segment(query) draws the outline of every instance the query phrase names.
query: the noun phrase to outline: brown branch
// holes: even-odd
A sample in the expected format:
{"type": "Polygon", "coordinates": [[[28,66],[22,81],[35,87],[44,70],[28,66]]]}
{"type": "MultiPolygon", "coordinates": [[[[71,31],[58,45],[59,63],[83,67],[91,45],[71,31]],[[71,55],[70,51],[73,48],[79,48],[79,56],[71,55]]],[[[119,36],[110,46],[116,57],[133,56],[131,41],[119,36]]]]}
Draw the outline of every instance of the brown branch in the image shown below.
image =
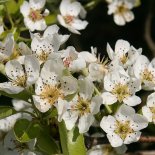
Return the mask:
{"type": "Polygon", "coordinates": [[[145,30],[144,36],[148,46],[152,52],[155,57],[155,43],[152,38],[151,35],[151,28],[153,16],[154,8],[153,9],[154,4],[154,0],[150,1],[149,11],[147,17],[146,15],[145,30]]]}
{"type": "Polygon", "coordinates": [[[146,143],[148,143],[155,142],[155,136],[141,136],[139,140],[139,142],[146,143]]]}

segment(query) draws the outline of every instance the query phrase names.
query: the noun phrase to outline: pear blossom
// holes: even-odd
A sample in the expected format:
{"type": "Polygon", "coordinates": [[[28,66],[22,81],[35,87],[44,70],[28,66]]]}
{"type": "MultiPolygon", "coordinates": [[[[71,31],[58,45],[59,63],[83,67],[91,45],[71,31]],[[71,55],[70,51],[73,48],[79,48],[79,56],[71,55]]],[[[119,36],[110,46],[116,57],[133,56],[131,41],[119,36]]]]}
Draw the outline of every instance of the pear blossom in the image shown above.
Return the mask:
{"type": "Polygon", "coordinates": [[[118,147],[123,145],[124,144],[130,144],[130,143],[138,141],[141,135],[141,133],[140,131],[148,126],[148,122],[146,118],[143,116],[139,114],[136,114],[134,109],[131,107],[123,104],[119,109],[115,115],[113,116],[110,115],[106,116],[103,117],[100,124],[101,128],[107,133],[107,137],[109,141],[113,147],[118,147]]]}
{"type": "Polygon", "coordinates": [[[62,13],[57,16],[59,23],[73,33],[78,34],[80,34],[79,30],[81,30],[85,29],[88,24],[88,22],[84,20],[85,21],[80,20],[80,18],[78,17],[85,18],[86,14],[86,12],[84,8],[80,3],[76,1],[77,2],[71,2],[71,0],[62,0],[61,4],[60,5],[60,13],[62,13]]]}
{"type": "Polygon", "coordinates": [[[136,96],[135,93],[141,89],[141,84],[139,80],[135,79],[132,78],[132,77],[121,74],[120,72],[114,71],[115,72],[111,72],[105,75],[104,80],[104,86],[105,92],[102,93],[103,103],[103,104],[107,104],[110,105],[116,103],[118,101],[119,103],[123,103],[122,102],[130,106],[134,106],[140,104],[141,102],[141,101],[140,97],[136,96]]]}
{"type": "Polygon", "coordinates": [[[44,63],[45,61],[49,59],[50,54],[58,52],[59,46],[60,48],[60,43],[58,39],[59,39],[57,35],[53,35],[52,37],[47,37],[49,36],[42,38],[36,36],[32,39],[31,46],[32,54],[34,54],[38,60],[39,60],[40,64],[44,63]]]}
{"type": "Polygon", "coordinates": [[[4,42],[0,42],[0,63],[7,63],[5,62],[9,61],[10,58],[13,53],[14,45],[14,38],[12,34],[8,34],[4,42]]]}
{"type": "Polygon", "coordinates": [[[154,90],[155,88],[155,59],[154,59],[150,62],[146,56],[142,55],[138,57],[134,65],[133,66],[133,72],[135,77],[140,80],[142,84],[142,88],[145,90],[154,90]]]}
{"type": "Polygon", "coordinates": [[[133,9],[136,4],[136,0],[115,0],[111,1],[108,5],[108,15],[109,15],[113,14],[114,22],[118,25],[122,26],[126,24],[126,22],[132,22],[130,21],[134,20],[134,14],[131,10],[133,9]]]}
{"type": "Polygon", "coordinates": [[[116,42],[115,46],[115,50],[112,49],[108,43],[107,46],[107,52],[109,56],[109,58],[113,61],[115,60],[113,59],[118,59],[118,60],[120,64],[121,65],[125,68],[129,67],[129,66],[133,65],[137,58],[141,55],[142,51],[142,49],[141,48],[137,49],[135,49],[132,45],[131,47],[129,42],[125,40],[120,39],[116,42]]]}
{"type": "Polygon", "coordinates": [[[70,130],[77,124],[80,133],[84,133],[88,131],[90,126],[93,124],[94,120],[95,120],[94,115],[98,113],[101,105],[102,101],[101,97],[97,95],[93,96],[94,90],[94,86],[92,82],[87,79],[81,79],[83,80],[79,80],[79,91],[70,102],[69,107],[68,107],[66,112],[62,115],[62,119],[65,121],[66,127],[69,131],[70,130]]]}
{"type": "Polygon", "coordinates": [[[154,101],[155,97],[155,93],[153,93],[149,95],[147,99],[147,105],[142,107],[142,111],[143,115],[147,118],[149,122],[153,122],[155,125],[155,99],[154,101]]]}
{"type": "Polygon", "coordinates": [[[25,25],[29,30],[30,28],[30,31],[38,30],[42,31],[43,30],[47,27],[44,17],[48,15],[49,13],[49,12],[46,8],[43,12],[44,5],[45,7],[46,0],[29,0],[29,2],[25,1],[23,3],[20,8],[20,12],[22,13],[24,17],[24,21],[25,25]]]}
{"type": "Polygon", "coordinates": [[[40,33],[33,33],[35,34],[31,33],[30,32],[32,40],[34,37],[38,37],[43,39],[47,37],[50,37],[52,41],[53,36],[57,35],[58,40],[60,43],[60,45],[64,44],[68,39],[70,36],[71,35],[62,35],[58,33],[59,29],[59,28],[55,23],[54,25],[48,26],[45,30],[42,36],[40,33]]]}
{"type": "Polygon", "coordinates": [[[61,60],[62,59],[59,60],[48,60],[44,65],[41,71],[41,74],[35,86],[35,95],[33,95],[33,98],[35,106],[37,107],[39,111],[43,112],[43,113],[47,111],[54,106],[58,109],[58,113],[60,116],[61,118],[61,112],[62,114],[67,105],[67,102],[64,97],[70,94],[74,94],[77,90],[77,83],[76,79],[70,76],[63,76],[63,70],[65,69],[61,60]]]}
{"type": "Polygon", "coordinates": [[[0,90],[4,91],[10,94],[17,94],[30,86],[35,83],[39,76],[40,65],[39,64],[38,60],[33,56],[27,56],[26,58],[25,56],[24,67],[16,60],[12,60],[6,63],[5,68],[6,74],[9,79],[9,82],[0,83],[0,90]]]}

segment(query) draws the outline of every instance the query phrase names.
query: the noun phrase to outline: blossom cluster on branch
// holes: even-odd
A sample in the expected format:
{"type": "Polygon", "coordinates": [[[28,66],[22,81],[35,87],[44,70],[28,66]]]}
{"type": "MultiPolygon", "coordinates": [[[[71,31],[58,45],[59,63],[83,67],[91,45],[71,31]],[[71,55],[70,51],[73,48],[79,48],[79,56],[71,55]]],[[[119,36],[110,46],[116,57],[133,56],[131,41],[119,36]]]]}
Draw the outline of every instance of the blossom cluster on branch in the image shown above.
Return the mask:
{"type": "MultiPolygon", "coordinates": [[[[0,93],[12,99],[12,106],[8,106],[4,105],[0,107],[0,131],[1,135],[0,150],[5,154],[17,155],[18,154],[30,155],[51,154],[64,153],[65,155],[72,155],[70,146],[82,145],[83,153],[80,155],[86,154],[86,150],[84,146],[83,134],[87,133],[91,127],[96,123],[103,131],[106,135],[112,147],[117,150],[122,148],[123,152],[127,149],[125,145],[139,141],[141,134],[141,130],[147,127],[149,123],[155,123],[155,93],[153,92],[155,88],[155,58],[151,61],[142,54],[142,48],[136,49],[126,40],[120,39],[116,42],[114,50],[107,42],[107,50],[108,58],[102,57],[97,52],[97,48],[91,47],[91,51],[77,51],[73,46],[69,46],[64,49],[62,45],[69,39],[70,35],[63,35],[59,33],[59,27],[55,24],[47,26],[45,19],[49,14],[49,10],[45,8],[46,0],[32,0],[24,1],[20,6],[20,10],[24,18],[24,24],[30,31],[30,42],[16,40],[14,33],[8,33],[4,41],[0,42],[0,71],[8,80],[0,83],[0,93]],[[137,110],[136,106],[142,104],[142,100],[138,93],[142,90],[151,92],[147,99],[147,103],[137,110]],[[51,128],[60,135],[52,135],[51,128]],[[67,154],[65,149],[69,150],[67,154]],[[36,34],[34,30],[38,30],[36,34]]],[[[59,23],[73,33],[80,34],[80,31],[86,28],[88,22],[84,19],[86,15],[86,9],[77,1],[72,2],[69,0],[63,0],[60,4],[60,12],[57,16],[59,23]]],[[[109,14],[114,14],[114,20],[117,24],[122,25],[134,19],[134,15],[130,10],[137,5],[137,1],[113,0],[115,1],[108,1],[109,14]]],[[[0,32],[4,33],[2,27],[0,27],[0,32]]]]}

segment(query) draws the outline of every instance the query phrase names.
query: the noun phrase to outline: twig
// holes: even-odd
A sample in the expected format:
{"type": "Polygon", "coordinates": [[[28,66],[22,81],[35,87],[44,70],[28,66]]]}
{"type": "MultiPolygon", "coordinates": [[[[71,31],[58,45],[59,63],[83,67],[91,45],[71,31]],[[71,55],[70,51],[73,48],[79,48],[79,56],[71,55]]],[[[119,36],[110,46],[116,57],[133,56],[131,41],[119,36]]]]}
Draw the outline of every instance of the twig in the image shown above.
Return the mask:
{"type": "Polygon", "coordinates": [[[147,43],[154,56],[155,56],[155,43],[152,38],[151,35],[151,28],[153,16],[154,9],[153,8],[154,4],[154,0],[152,0],[151,2],[150,0],[149,10],[148,14],[146,18],[145,27],[145,31],[144,36],[147,43]]]}
{"type": "Polygon", "coordinates": [[[155,136],[141,136],[139,140],[139,142],[146,143],[148,143],[155,142],[155,136]]]}

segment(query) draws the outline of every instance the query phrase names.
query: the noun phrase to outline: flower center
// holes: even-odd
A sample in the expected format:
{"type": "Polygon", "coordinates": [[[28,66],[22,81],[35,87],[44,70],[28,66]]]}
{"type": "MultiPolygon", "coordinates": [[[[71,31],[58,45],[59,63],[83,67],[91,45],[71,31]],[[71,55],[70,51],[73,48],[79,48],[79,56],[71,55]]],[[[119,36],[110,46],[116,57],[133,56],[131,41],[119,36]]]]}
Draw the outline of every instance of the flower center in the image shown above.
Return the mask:
{"type": "Polygon", "coordinates": [[[84,98],[78,97],[78,99],[77,103],[73,108],[74,110],[78,110],[78,112],[79,112],[81,116],[85,114],[86,113],[90,113],[90,106],[89,108],[90,102],[87,100],[82,99],[84,98]]]}
{"type": "Polygon", "coordinates": [[[72,23],[74,19],[74,16],[68,15],[66,16],[64,16],[65,23],[68,24],[72,23]]]}
{"type": "Polygon", "coordinates": [[[127,54],[124,54],[120,59],[120,61],[123,63],[121,64],[125,64],[127,62],[128,58],[127,54]]]}
{"type": "Polygon", "coordinates": [[[52,105],[57,101],[59,97],[62,98],[64,97],[62,93],[62,92],[58,87],[49,85],[45,85],[40,95],[42,99],[46,100],[46,101],[52,105]]]}
{"type": "Polygon", "coordinates": [[[64,58],[63,62],[65,67],[69,67],[70,64],[73,60],[71,56],[70,56],[66,58],[64,58]]]}
{"type": "Polygon", "coordinates": [[[127,11],[129,10],[125,4],[124,3],[119,6],[118,7],[116,13],[118,13],[122,14],[127,11]]]}
{"type": "Polygon", "coordinates": [[[40,54],[36,54],[36,56],[40,61],[45,62],[47,59],[49,55],[50,54],[44,51],[43,50],[40,54]]]}
{"type": "Polygon", "coordinates": [[[130,97],[130,92],[128,86],[126,85],[122,85],[121,83],[117,83],[119,84],[116,84],[112,92],[112,93],[116,95],[119,102],[122,102],[124,98],[128,97],[129,95],[130,97]]]}
{"type": "Polygon", "coordinates": [[[25,75],[21,76],[17,76],[16,80],[10,80],[12,81],[12,85],[17,86],[26,87],[27,76],[25,75]]]}
{"type": "Polygon", "coordinates": [[[30,19],[34,22],[35,22],[42,19],[43,17],[41,13],[41,10],[35,10],[31,9],[29,16],[30,19]]]}
{"type": "Polygon", "coordinates": [[[142,82],[146,80],[147,81],[153,81],[154,80],[154,76],[153,76],[152,72],[147,69],[145,69],[141,75],[142,81],[142,82]]]}
{"type": "Polygon", "coordinates": [[[120,139],[126,140],[124,139],[128,136],[127,135],[132,133],[133,132],[133,128],[132,130],[130,126],[130,121],[127,121],[123,123],[118,121],[116,123],[116,128],[114,132],[120,136],[122,138],[120,139]]]}
{"type": "Polygon", "coordinates": [[[152,119],[155,120],[155,107],[150,107],[150,111],[152,112],[152,119]]]}

